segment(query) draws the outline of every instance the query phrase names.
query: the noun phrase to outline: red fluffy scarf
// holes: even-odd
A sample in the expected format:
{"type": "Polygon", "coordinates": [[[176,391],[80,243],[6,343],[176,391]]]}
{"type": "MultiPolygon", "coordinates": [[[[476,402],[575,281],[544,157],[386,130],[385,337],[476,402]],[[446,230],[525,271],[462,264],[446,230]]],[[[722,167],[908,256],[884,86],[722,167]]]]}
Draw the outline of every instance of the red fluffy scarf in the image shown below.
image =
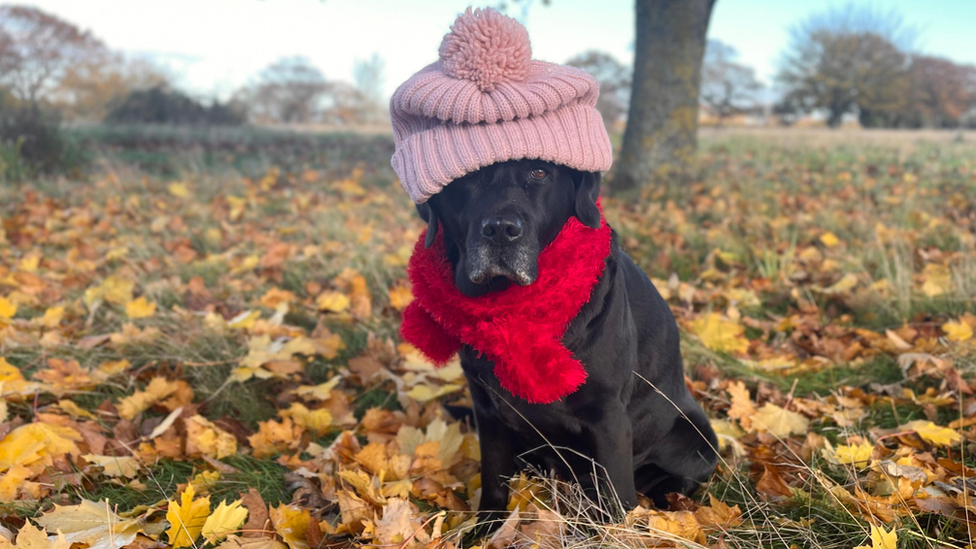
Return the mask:
{"type": "Polygon", "coordinates": [[[473,298],[465,296],[455,286],[453,269],[446,255],[445,245],[440,234],[429,249],[424,247],[425,234],[421,234],[408,266],[414,300],[404,311],[401,335],[437,365],[444,365],[465,343],[495,363],[494,372],[504,389],[531,403],[552,403],[573,392],[586,381],[587,374],[582,365],[561,342],[567,326],[589,299],[605,268],[605,260],[610,252],[611,230],[601,216],[601,229],[591,229],[572,216],[554,240],[538,256],[538,279],[529,286],[512,285],[504,290],[473,298]]]}

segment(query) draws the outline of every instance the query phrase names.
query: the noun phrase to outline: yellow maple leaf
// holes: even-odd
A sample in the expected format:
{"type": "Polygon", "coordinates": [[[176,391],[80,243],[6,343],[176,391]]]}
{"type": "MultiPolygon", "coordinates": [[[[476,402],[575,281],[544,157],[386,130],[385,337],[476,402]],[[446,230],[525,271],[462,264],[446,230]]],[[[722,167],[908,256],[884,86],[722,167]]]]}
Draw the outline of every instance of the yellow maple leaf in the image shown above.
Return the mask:
{"type": "Polygon", "coordinates": [[[390,304],[394,309],[402,311],[404,309],[413,301],[414,297],[409,287],[399,284],[389,290],[389,294],[390,304]]]}
{"type": "Polygon", "coordinates": [[[98,300],[103,300],[116,305],[123,305],[132,300],[132,293],[135,287],[135,282],[116,275],[111,275],[103,281],[100,285],[88,288],[83,297],[83,301],[88,307],[92,307],[98,300]]]}
{"type": "Polygon", "coordinates": [[[143,296],[127,303],[125,306],[127,316],[132,319],[138,319],[150,317],[154,315],[156,311],[156,303],[149,301],[143,296]]]}
{"type": "Polygon", "coordinates": [[[15,381],[26,381],[20,369],[10,364],[6,361],[5,357],[0,357],[0,382],[15,381]]]}
{"type": "Polygon", "coordinates": [[[0,297],[0,318],[5,319],[10,319],[16,314],[17,310],[17,305],[5,297],[0,297]]]}
{"type": "Polygon", "coordinates": [[[58,534],[53,540],[48,538],[46,534],[28,521],[20,530],[17,536],[15,544],[10,542],[6,537],[0,535],[0,549],[69,549],[70,544],[62,534],[58,534]]]}
{"type": "Polygon", "coordinates": [[[973,329],[968,323],[961,322],[957,320],[952,320],[943,324],[941,327],[946,334],[947,339],[954,342],[961,342],[966,341],[972,338],[974,334],[973,329]]]}
{"type": "Polygon", "coordinates": [[[18,265],[18,268],[23,271],[30,273],[36,273],[39,267],[42,256],[40,253],[36,251],[22,258],[18,265]]]}
{"type": "Polygon", "coordinates": [[[870,462],[875,446],[868,442],[865,442],[861,444],[849,445],[838,445],[833,453],[833,457],[839,464],[846,465],[852,465],[856,467],[864,467],[870,462]]]}
{"type": "Polygon", "coordinates": [[[135,282],[116,275],[111,275],[102,283],[101,287],[103,291],[102,295],[105,301],[118,305],[122,305],[132,300],[132,293],[135,287],[135,282]]]}
{"type": "Polygon", "coordinates": [[[840,243],[840,239],[832,232],[828,231],[820,236],[819,239],[826,247],[831,248],[836,246],[840,243]]]}
{"type": "Polygon", "coordinates": [[[953,284],[952,274],[948,267],[944,265],[930,263],[925,266],[922,273],[924,281],[921,287],[922,293],[929,297],[935,297],[952,292],[953,284]]]}
{"type": "Polygon", "coordinates": [[[26,482],[28,479],[34,477],[35,473],[23,465],[13,465],[7,472],[0,476],[0,502],[5,503],[11,503],[18,499],[18,494],[23,492],[27,488],[26,484],[35,484],[26,482]]]}
{"type": "Polygon", "coordinates": [[[221,475],[219,471],[201,471],[189,481],[188,486],[191,486],[196,493],[207,493],[214,488],[221,479],[221,475]]]}
{"type": "Polygon", "coordinates": [[[292,403],[289,409],[280,411],[281,417],[290,417],[294,419],[295,423],[319,436],[323,435],[331,429],[333,419],[330,412],[324,408],[320,408],[311,410],[302,404],[298,403],[292,403]]]}
{"type": "Polygon", "coordinates": [[[738,380],[731,383],[727,389],[731,399],[731,405],[727,413],[727,417],[738,420],[740,425],[745,429],[749,429],[751,425],[752,417],[755,413],[756,409],[750,398],[748,390],[743,382],[738,380]]]}
{"type": "Polygon", "coordinates": [[[34,320],[35,323],[49,329],[54,329],[59,326],[64,317],[65,311],[65,307],[61,306],[57,306],[55,307],[51,307],[46,310],[43,316],[34,320]]]}
{"type": "Polygon", "coordinates": [[[325,291],[315,300],[319,310],[336,313],[340,313],[349,309],[350,305],[350,299],[344,294],[334,291],[325,291]]]}
{"type": "Polygon", "coordinates": [[[855,549],[897,549],[898,545],[897,531],[894,527],[889,533],[886,529],[871,525],[871,536],[870,534],[871,545],[853,547],[855,549]]]}
{"type": "Polygon", "coordinates": [[[189,484],[183,492],[179,503],[169,499],[166,518],[170,525],[167,535],[170,545],[175,549],[192,546],[200,534],[209,514],[210,506],[209,495],[194,501],[195,492],[192,484],[189,484]]]}
{"type": "MultiPolygon", "coordinates": [[[[676,541],[675,538],[683,538],[701,544],[705,542],[706,536],[694,513],[687,511],[669,511],[649,510],[639,507],[629,513],[627,519],[629,524],[631,521],[644,523],[651,534],[669,541],[676,541]]],[[[673,545],[684,546],[680,542],[673,545]]]]}
{"type": "Polygon", "coordinates": [[[858,277],[852,273],[847,273],[839,280],[830,286],[821,290],[822,293],[831,295],[847,293],[858,285],[858,277]]]}
{"type": "Polygon", "coordinates": [[[217,459],[221,459],[237,453],[237,441],[233,435],[221,429],[201,415],[195,415],[185,420],[186,434],[186,454],[191,455],[198,453],[217,459]]]}
{"type": "Polygon", "coordinates": [[[296,506],[282,503],[276,508],[270,508],[270,518],[276,532],[291,549],[310,549],[306,540],[306,532],[312,520],[308,509],[301,509],[296,506]]]}
{"type": "Polygon", "coordinates": [[[761,431],[767,431],[777,437],[783,438],[793,434],[805,434],[809,425],[809,420],[803,416],[767,402],[752,417],[752,427],[761,431]]]}
{"type": "Polygon", "coordinates": [[[29,465],[39,462],[49,466],[53,463],[53,458],[69,454],[76,455],[79,450],[75,442],[82,440],[81,434],[69,427],[39,422],[35,422],[18,427],[6,435],[0,442],[0,472],[6,471],[15,465],[29,465]]]}
{"type": "Polygon", "coordinates": [[[327,400],[331,398],[331,391],[336,388],[342,379],[342,375],[336,375],[330,380],[315,386],[300,386],[294,390],[295,394],[307,399],[318,400],[327,400]]]}
{"type": "Polygon", "coordinates": [[[689,328],[702,342],[708,348],[715,351],[733,353],[744,353],[748,348],[749,342],[744,336],[744,327],[736,322],[724,319],[721,314],[712,312],[704,314],[687,324],[689,328]]]}
{"type": "Polygon", "coordinates": [[[449,383],[444,385],[432,386],[425,384],[418,384],[411,388],[406,394],[415,401],[422,404],[427,402],[455,392],[461,390],[463,387],[457,384],[449,383]]]}
{"type": "Polygon", "coordinates": [[[184,380],[171,381],[161,377],[154,377],[144,391],[139,391],[122,399],[117,407],[120,416],[124,419],[132,419],[138,414],[159,403],[171,410],[189,403],[193,398],[192,390],[184,380]]]}
{"type": "Polygon", "coordinates": [[[57,404],[60,409],[65,412],[71,417],[76,419],[81,418],[93,420],[97,420],[97,416],[94,414],[82,408],[72,401],[65,399],[61,399],[57,404]]]}
{"type": "Polygon", "coordinates": [[[228,505],[223,500],[213,512],[206,520],[201,530],[201,534],[208,543],[213,544],[217,541],[238,530],[244,522],[248,514],[248,509],[242,506],[242,500],[237,500],[228,505]]]}
{"type": "Polygon", "coordinates": [[[961,435],[957,432],[949,428],[937,426],[933,422],[924,420],[915,420],[901,426],[901,430],[909,430],[914,431],[923,439],[931,444],[938,446],[951,446],[961,439],[961,435]]]}
{"type": "Polygon", "coordinates": [[[140,463],[136,458],[129,456],[114,456],[88,454],[80,456],[90,463],[103,468],[103,472],[106,476],[113,477],[121,477],[132,478],[136,477],[141,467],[140,463]]]}
{"type": "Polygon", "coordinates": [[[229,210],[228,215],[231,221],[236,221],[241,218],[246,209],[247,203],[247,199],[235,196],[227,196],[226,198],[229,210]]]}
{"type": "Polygon", "coordinates": [[[253,449],[253,456],[260,458],[267,457],[288,450],[292,450],[297,448],[301,438],[302,428],[294,423],[291,418],[286,417],[280,422],[272,420],[260,422],[258,432],[248,437],[248,441],[253,449]]]}
{"type": "Polygon", "coordinates": [[[92,377],[98,382],[102,382],[106,381],[112,377],[120,374],[126,371],[131,365],[130,361],[125,359],[114,361],[107,361],[102,363],[91,372],[92,377]]]}
{"type": "Polygon", "coordinates": [[[259,299],[260,304],[270,309],[275,309],[283,303],[288,304],[293,303],[297,299],[293,292],[281,289],[276,287],[272,287],[259,299]]]}
{"type": "Polygon", "coordinates": [[[170,194],[179,198],[184,198],[190,195],[190,191],[186,183],[178,182],[172,182],[167,188],[170,194]]]}

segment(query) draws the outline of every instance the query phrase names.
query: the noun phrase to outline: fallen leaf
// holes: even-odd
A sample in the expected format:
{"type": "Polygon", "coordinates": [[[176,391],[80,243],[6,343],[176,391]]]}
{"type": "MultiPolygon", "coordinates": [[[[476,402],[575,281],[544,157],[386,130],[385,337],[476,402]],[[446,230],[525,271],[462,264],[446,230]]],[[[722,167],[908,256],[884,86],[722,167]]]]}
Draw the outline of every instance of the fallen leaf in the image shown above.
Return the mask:
{"type": "Polygon", "coordinates": [[[310,549],[305,539],[306,531],[309,527],[311,520],[310,512],[306,509],[301,509],[296,506],[282,503],[277,507],[270,508],[270,518],[277,533],[290,549],[310,549]]]}
{"type": "Polygon", "coordinates": [[[947,339],[954,342],[963,342],[973,338],[973,329],[969,324],[961,322],[957,320],[952,320],[943,324],[941,327],[946,334],[947,339]]]}
{"type": "Polygon", "coordinates": [[[68,454],[76,455],[79,451],[76,443],[82,440],[81,434],[69,427],[37,422],[20,426],[7,434],[0,442],[0,472],[4,472],[15,465],[29,466],[35,463],[39,463],[49,466],[53,464],[53,459],[68,454]]]}
{"type": "Polygon", "coordinates": [[[132,319],[141,319],[150,317],[154,315],[156,311],[156,303],[148,301],[145,297],[140,297],[132,301],[128,302],[125,306],[127,316],[132,319]]]}
{"type": "Polygon", "coordinates": [[[350,301],[348,297],[340,292],[332,291],[327,291],[320,294],[316,301],[319,310],[335,313],[340,313],[349,309],[350,305],[350,301]]]}
{"type": "Polygon", "coordinates": [[[861,468],[865,466],[870,462],[874,449],[874,445],[868,442],[854,445],[838,445],[833,453],[834,461],[842,465],[851,465],[855,467],[861,468]]]}
{"type": "Polygon", "coordinates": [[[954,430],[944,427],[937,426],[933,422],[924,420],[915,420],[901,426],[901,430],[909,430],[914,431],[923,439],[931,444],[938,446],[952,446],[961,439],[961,435],[954,430]]]}
{"type": "Polygon", "coordinates": [[[0,536],[0,549],[70,549],[70,544],[65,538],[63,534],[58,534],[53,540],[48,538],[43,531],[35,527],[28,520],[20,530],[16,539],[16,543],[12,543],[6,537],[0,536]]]}
{"type": "Polygon", "coordinates": [[[838,245],[840,241],[838,237],[832,232],[828,231],[819,236],[819,240],[828,248],[832,248],[838,245]]]}
{"type": "Polygon", "coordinates": [[[793,434],[805,434],[809,425],[809,420],[800,414],[789,411],[767,402],[752,417],[752,424],[755,429],[762,431],[766,431],[775,436],[781,438],[787,437],[793,434]]]}
{"type": "Polygon", "coordinates": [[[0,296],[0,318],[7,319],[11,319],[16,314],[17,310],[17,305],[13,303],[5,297],[0,296]]]}
{"type": "Polygon", "coordinates": [[[223,430],[202,416],[196,415],[185,420],[186,434],[186,454],[191,456],[201,454],[217,459],[221,459],[237,454],[237,440],[233,435],[223,430]]]}
{"type": "Polygon", "coordinates": [[[205,521],[201,531],[201,535],[208,543],[213,544],[238,530],[244,522],[248,514],[247,508],[242,507],[242,500],[237,500],[228,505],[222,500],[218,506],[205,521]]]}
{"type": "Polygon", "coordinates": [[[898,549],[898,544],[897,529],[894,528],[889,532],[885,529],[872,524],[870,537],[871,545],[858,546],[853,549],[898,549]]]}
{"type": "Polygon", "coordinates": [[[173,500],[169,500],[166,518],[170,525],[167,535],[170,545],[175,549],[193,546],[195,541],[199,536],[209,514],[210,510],[210,496],[194,500],[195,492],[193,485],[189,484],[184,490],[179,503],[173,500]]]}
{"type": "Polygon", "coordinates": [[[87,454],[80,457],[97,466],[102,467],[103,474],[110,477],[118,477],[135,478],[141,468],[139,461],[131,456],[112,456],[87,454]]]}
{"type": "Polygon", "coordinates": [[[106,501],[98,502],[82,499],[79,504],[67,506],[55,505],[54,509],[35,520],[38,524],[50,532],[60,532],[69,544],[85,544],[90,549],[114,549],[129,545],[143,529],[143,524],[139,519],[122,518],[111,509],[111,503],[106,501]]]}
{"type": "Polygon", "coordinates": [[[689,328],[702,342],[709,349],[720,352],[735,353],[743,353],[748,349],[749,343],[744,336],[744,326],[736,322],[723,319],[721,314],[712,312],[704,314],[687,324],[689,328]]]}

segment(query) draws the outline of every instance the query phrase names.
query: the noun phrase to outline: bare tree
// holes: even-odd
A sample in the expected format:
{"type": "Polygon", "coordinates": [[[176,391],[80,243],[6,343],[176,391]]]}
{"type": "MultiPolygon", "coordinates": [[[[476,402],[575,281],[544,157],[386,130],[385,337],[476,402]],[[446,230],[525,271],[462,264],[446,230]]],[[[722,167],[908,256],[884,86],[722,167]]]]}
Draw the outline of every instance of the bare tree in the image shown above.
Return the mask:
{"type": "Polygon", "coordinates": [[[700,93],[701,102],[713,112],[717,119],[717,125],[721,127],[728,117],[755,109],[757,102],[757,93],[762,89],[762,85],[756,78],[753,69],[736,62],[738,54],[734,48],[718,40],[708,40],[702,70],[702,81],[700,93]]]}
{"type": "MultiPolygon", "coordinates": [[[[367,60],[356,60],[353,70],[355,85],[361,103],[359,107],[358,121],[364,123],[374,123],[382,121],[389,112],[383,100],[383,88],[385,63],[381,57],[375,53],[367,60]]],[[[339,95],[338,89],[334,95],[339,95]]]]}
{"type": "Polygon", "coordinates": [[[0,85],[8,87],[17,98],[36,105],[38,101],[57,88],[68,69],[101,55],[106,55],[108,51],[104,44],[87,31],[83,31],[76,26],[57,17],[32,7],[15,5],[0,6],[0,66],[3,70],[0,74],[0,85]]]}
{"type": "Polygon", "coordinates": [[[701,69],[708,26],[715,0],[636,0],[636,34],[633,85],[626,129],[616,174],[609,184],[610,191],[617,194],[630,194],[653,180],[666,181],[680,181],[686,178],[696,150],[701,69]]]}
{"type": "Polygon", "coordinates": [[[889,125],[903,108],[908,84],[908,58],[904,51],[911,47],[914,33],[895,12],[880,12],[870,8],[856,8],[851,3],[845,7],[813,15],[793,28],[790,46],[781,64],[777,79],[784,89],[786,100],[805,112],[826,110],[828,126],[839,126],[845,114],[857,114],[863,126],[889,125]]]}
{"type": "Polygon", "coordinates": [[[626,113],[630,94],[632,71],[607,53],[598,51],[587,51],[576,56],[569,60],[567,64],[584,70],[591,74],[599,83],[600,93],[596,107],[601,114],[608,131],[614,131],[626,113]]]}
{"type": "Polygon", "coordinates": [[[320,115],[324,97],[328,90],[328,84],[321,72],[305,57],[288,57],[280,59],[261,72],[256,83],[239,94],[238,98],[251,106],[255,116],[260,120],[287,123],[309,123],[315,121],[320,115]]]}

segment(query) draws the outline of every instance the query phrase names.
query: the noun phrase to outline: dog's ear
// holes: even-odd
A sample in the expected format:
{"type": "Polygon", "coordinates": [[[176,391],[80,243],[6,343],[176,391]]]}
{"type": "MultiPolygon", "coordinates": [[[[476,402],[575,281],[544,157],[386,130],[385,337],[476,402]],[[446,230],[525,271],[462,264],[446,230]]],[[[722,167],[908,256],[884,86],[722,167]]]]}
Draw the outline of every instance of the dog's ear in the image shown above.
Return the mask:
{"type": "Polygon", "coordinates": [[[601,222],[601,215],[596,203],[600,192],[601,174],[598,172],[578,172],[575,183],[576,196],[575,207],[575,215],[583,224],[591,228],[596,229],[600,228],[601,222]]]}
{"type": "Polygon", "coordinates": [[[428,223],[427,231],[425,241],[425,248],[429,248],[433,245],[438,229],[438,219],[436,214],[427,202],[415,205],[417,210],[422,219],[428,223]]]}

